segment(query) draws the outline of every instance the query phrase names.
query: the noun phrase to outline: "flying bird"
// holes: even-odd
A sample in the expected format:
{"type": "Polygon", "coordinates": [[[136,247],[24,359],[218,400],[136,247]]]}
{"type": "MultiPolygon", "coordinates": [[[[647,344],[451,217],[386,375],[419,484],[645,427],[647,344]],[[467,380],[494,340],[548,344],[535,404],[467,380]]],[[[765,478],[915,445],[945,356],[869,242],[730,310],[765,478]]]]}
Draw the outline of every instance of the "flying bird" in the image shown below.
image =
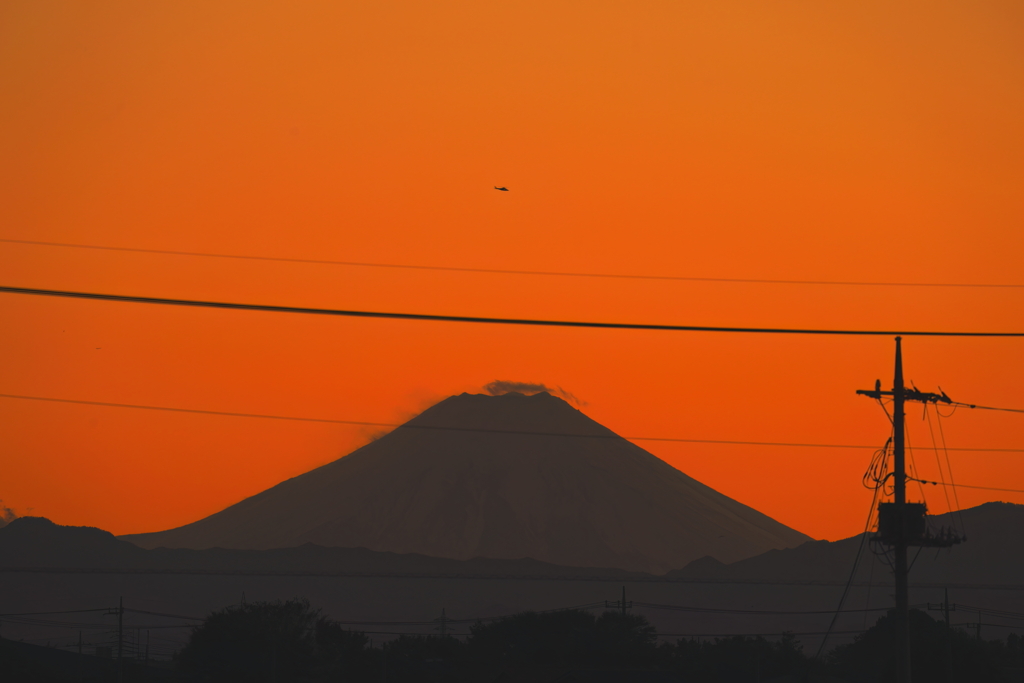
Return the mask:
{"type": "Polygon", "coordinates": [[[501,191],[505,191],[505,192],[509,191],[508,188],[504,187],[499,187],[495,186],[494,189],[501,191]]]}

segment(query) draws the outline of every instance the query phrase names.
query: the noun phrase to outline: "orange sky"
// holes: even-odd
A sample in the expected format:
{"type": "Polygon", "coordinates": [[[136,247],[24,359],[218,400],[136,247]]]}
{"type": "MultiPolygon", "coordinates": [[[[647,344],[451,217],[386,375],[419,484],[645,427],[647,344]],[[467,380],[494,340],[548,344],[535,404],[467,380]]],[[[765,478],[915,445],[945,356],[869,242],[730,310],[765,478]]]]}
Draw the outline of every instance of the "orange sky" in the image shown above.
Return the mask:
{"type": "MultiPolygon", "coordinates": [[[[0,22],[0,238],[321,259],[494,268],[753,278],[1024,283],[1024,5],[1018,3],[507,2],[230,3],[2,3],[0,22]]],[[[502,379],[558,384],[587,402],[585,412],[621,434],[715,439],[882,444],[888,432],[883,413],[853,390],[891,381],[893,344],[890,338],[823,338],[522,328],[302,317],[0,296],[0,393],[385,422],[403,420],[440,398],[502,379]]],[[[1024,289],[937,289],[662,282],[426,272],[103,252],[0,243],[0,284],[187,298],[414,312],[713,325],[1024,331],[1024,289]]],[[[0,498],[18,511],[128,534],[185,524],[354,449],[373,435],[365,428],[0,400],[0,498]]],[[[835,539],[861,530],[871,496],[859,483],[870,452],[768,447],[641,443],[691,476],[814,537],[835,539]]],[[[1024,408],[1022,340],[909,339],[905,345],[907,376],[927,391],[941,385],[955,400],[1024,408]]],[[[950,446],[1024,448],[1024,416],[961,411],[944,423],[950,446]]],[[[1024,489],[1024,454],[952,454],[955,476],[962,483],[1024,489]]],[[[1024,501],[1024,495],[963,489],[959,502],[1024,501]]],[[[908,411],[912,443],[930,443],[919,406],[908,411]]],[[[916,453],[921,477],[938,477],[933,452],[916,453]]],[[[940,489],[928,489],[930,510],[947,509],[940,489]]]]}

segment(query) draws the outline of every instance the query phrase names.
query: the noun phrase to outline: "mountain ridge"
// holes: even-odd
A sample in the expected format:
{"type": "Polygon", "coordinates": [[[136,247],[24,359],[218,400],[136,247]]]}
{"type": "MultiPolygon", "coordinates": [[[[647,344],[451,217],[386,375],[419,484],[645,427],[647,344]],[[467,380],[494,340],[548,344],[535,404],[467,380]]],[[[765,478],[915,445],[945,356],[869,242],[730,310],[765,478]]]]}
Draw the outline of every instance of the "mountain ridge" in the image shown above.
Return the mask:
{"type": "MultiPolygon", "coordinates": [[[[270,550],[141,548],[100,529],[58,525],[44,518],[23,517],[0,529],[0,570],[112,570],[197,573],[309,573],[396,576],[462,576],[468,578],[592,578],[596,580],[712,582],[812,582],[841,585],[848,579],[861,534],[835,541],[809,541],[794,548],[770,551],[728,564],[704,556],[661,576],[606,567],[559,566],[532,559],[475,558],[464,560],[374,551],[363,548],[331,548],[311,544],[270,550]]],[[[911,584],[937,583],[1018,584],[1024,560],[1024,506],[1008,503],[986,503],[960,512],[971,534],[966,544],[934,553],[930,561],[916,563],[911,574],[911,584]]],[[[887,581],[882,562],[865,549],[867,560],[858,571],[855,580],[887,581]]],[[[946,515],[930,516],[932,522],[942,522],[946,515]]]]}

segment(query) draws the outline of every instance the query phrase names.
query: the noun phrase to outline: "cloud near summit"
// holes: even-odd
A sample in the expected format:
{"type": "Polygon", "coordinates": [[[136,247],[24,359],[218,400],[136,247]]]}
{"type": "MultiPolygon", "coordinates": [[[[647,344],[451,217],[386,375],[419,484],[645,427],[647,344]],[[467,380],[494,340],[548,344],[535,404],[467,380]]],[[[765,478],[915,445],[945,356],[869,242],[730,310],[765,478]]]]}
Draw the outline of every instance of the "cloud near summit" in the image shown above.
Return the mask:
{"type": "Polygon", "coordinates": [[[496,380],[486,384],[483,388],[489,395],[496,396],[512,392],[517,392],[527,395],[531,395],[543,392],[562,398],[578,407],[587,405],[571,393],[559,387],[551,387],[542,383],[515,382],[503,380],[496,380]]]}
{"type": "Polygon", "coordinates": [[[6,526],[10,522],[17,518],[19,516],[10,508],[4,506],[2,500],[0,500],[0,527],[6,526]]]}

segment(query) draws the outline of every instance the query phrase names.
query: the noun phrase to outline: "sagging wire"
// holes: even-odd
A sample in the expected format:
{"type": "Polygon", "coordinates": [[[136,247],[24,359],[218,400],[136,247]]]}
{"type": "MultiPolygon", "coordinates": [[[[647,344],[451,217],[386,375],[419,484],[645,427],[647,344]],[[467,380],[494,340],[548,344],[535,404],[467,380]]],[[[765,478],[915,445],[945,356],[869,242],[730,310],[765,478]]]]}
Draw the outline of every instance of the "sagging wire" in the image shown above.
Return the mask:
{"type": "Polygon", "coordinates": [[[908,573],[910,572],[918,559],[924,547],[919,545],[917,551],[913,559],[909,564],[907,569],[908,573]]]}
{"type": "Polygon", "coordinates": [[[985,406],[960,402],[951,402],[954,406],[958,407],[962,406],[971,409],[1007,412],[1018,413],[1024,413],[1024,409],[995,407],[985,406]]]}
{"type": "Polygon", "coordinates": [[[862,478],[862,485],[866,488],[874,491],[883,490],[882,496],[892,495],[892,491],[885,488],[887,483],[892,478],[893,473],[889,471],[888,462],[891,452],[893,437],[890,436],[883,447],[875,452],[862,478]]]}
{"type": "Polygon", "coordinates": [[[873,580],[873,573],[875,562],[869,562],[869,574],[866,593],[865,604],[865,608],[862,628],[866,631],[867,629],[868,608],[870,604],[871,591],[873,580]]]}
{"type": "Polygon", "coordinates": [[[814,662],[819,659],[841,613],[854,578],[859,567],[865,545],[868,545],[868,539],[880,490],[884,493],[886,481],[890,478],[887,465],[893,439],[891,434],[883,447],[875,452],[862,480],[865,487],[871,489],[873,493],[872,498],[864,528],[850,574],[842,592],[838,606],[834,612],[828,628],[814,657],[814,662]]]}
{"type": "MultiPolygon", "coordinates": [[[[875,452],[862,480],[862,484],[867,488],[873,490],[872,510],[873,512],[881,490],[881,497],[888,497],[894,495],[894,484],[888,483],[893,477],[893,472],[889,471],[889,459],[892,454],[892,444],[894,437],[894,420],[886,407],[887,402],[879,398],[878,403],[886,416],[893,430],[883,447],[875,452]]],[[[894,570],[893,560],[890,556],[887,548],[873,544],[869,544],[869,548],[875,557],[881,557],[891,570],[894,570]]],[[[869,516],[868,529],[870,529],[870,514],[869,516]]]]}
{"type": "MultiPolygon", "coordinates": [[[[937,443],[928,404],[924,403],[923,419],[927,420],[928,427],[932,443],[932,448],[934,452],[940,479],[945,479],[943,471],[937,443]]],[[[947,511],[952,520],[953,507],[950,499],[948,491],[944,488],[943,492],[947,505],[947,511]]]]}
{"type": "Polygon", "coordinates": [[[958,496],[950,460],[948,447],[947,447],[942,424],[943,415],[936,409],[936,413],[940,417],[936,420],[947,465],[947,471],[950,478],[950,483],[953,489],[954,499],[960,521],[960,534],[966,540],[966,530],[963,519],[961,506],[959,502],[958,496]]]}
{"type": "Polygon", "coordinates": [[[924,487],[921,483],[919,478],[918,470],[914,456],[914,450],[910,438],[909,429],[905,420],[904,425],[904,435],[906,447],[906,451],[909,456],[911,476],[905,478],[917,482],[922,501],[927,507],[927,502],[924,487]]]}
{"type": "Polygon", "coordinates": [[[838,605],[833,615],[828,628],[824,635],[817,651],[814,657],[814,661],[818,660],[833,630],[840,613],[842,613],[844,604],[847,597],[862,556],[864,547],[867,542],[872,518],[874,514],[875,503],[878,491],[876,489],[874,493],[865,526],[849,577],[843,591],[838,605]]]}

